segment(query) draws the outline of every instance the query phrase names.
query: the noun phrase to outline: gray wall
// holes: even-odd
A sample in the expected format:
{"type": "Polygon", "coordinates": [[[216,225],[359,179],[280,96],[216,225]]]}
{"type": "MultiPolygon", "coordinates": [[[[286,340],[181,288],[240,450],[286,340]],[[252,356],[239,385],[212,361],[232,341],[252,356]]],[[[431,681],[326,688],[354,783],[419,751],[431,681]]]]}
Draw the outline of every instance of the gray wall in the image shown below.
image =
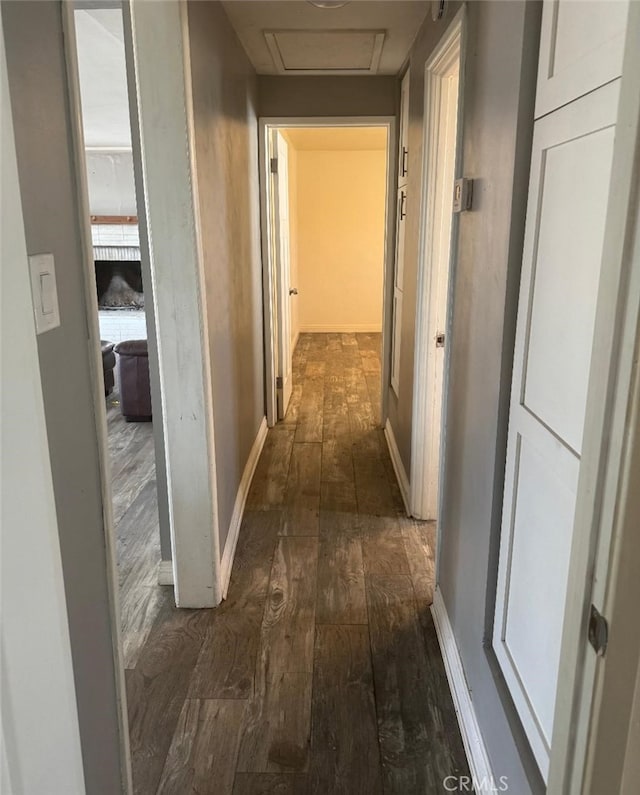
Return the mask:
{"type": "MultiPolygon", "coordinates": [[[[453,317],[449,341],[450,369],[446,409],[446,444],[439,557],[439,584],[453,628],[475,709],[496,776],[508,775],[511,791],[524,795],[542,786],[511,702],[501,680],[490,646],[506,448],[506,431],[531,146],[540,15],[540,3],[486,2],[467,4],[466,62],[463,81],[463,174],[475,179],[473,210],[460,216],[453,280],[453,317]]],[[[411,51],[410,121],[409,138],[410,150],[400,385],[400,399],[390,393],[389,414],[405,468],[410,469],[416,286],[418,265],[425,63],[460,5],[450,4],[443,22],[426,21],[411,51]]]]}
{"type": "MultiPolygon", "coordinates": [[[[28,254],[52,252],[55,258],[61,326],[38,337],[38,349],[62,559],[86,785],[91,795],[113,795],[121,790],[115,671],[108,604],[107,572],[98,453],[89,360],[79,221],[77,212],[60,2],[3,3],[2,7],[19,174],[28,254]]],[[[42,728],[54,732],[55,725],[42,728]]]]}
{"type": "Polygon", "coordinates": [[[455,635],[480,724],[496,774],[509,775],[511,791],[522,793],[543,788],[500,678],[490,644],[493,615],[504,480],[508,411],[530,161],[541,4],[490,2],[469,5],[469,41],[464,88],[463,159],[464,174],[474,178],[474,209],[460,217],[454,288],[454,308],[446,421],[447,425],[439,582],[455,635]],[[524,748],[519,755],[513,740],[524,748]]]}
{"type": "Polygon", "coordinates": [[[227,537],[239,484],[260,424],[265,414],[264,399],[263,328],[256,103],[257,91],[256,75],[219,3],[188,2],[188,10],[198,201],[201,229],[211,359],[221,554],[227,537]]]}
{"type": "Polygon", "coordinates": [[[259,97],[259,115],[263,117],[294,116],[366,116],[395,115],[397,111],[398,83],[395,77],[391,76],[334,77],[330,76],[268,76],[262,75],[258,77],[259,97]]]}

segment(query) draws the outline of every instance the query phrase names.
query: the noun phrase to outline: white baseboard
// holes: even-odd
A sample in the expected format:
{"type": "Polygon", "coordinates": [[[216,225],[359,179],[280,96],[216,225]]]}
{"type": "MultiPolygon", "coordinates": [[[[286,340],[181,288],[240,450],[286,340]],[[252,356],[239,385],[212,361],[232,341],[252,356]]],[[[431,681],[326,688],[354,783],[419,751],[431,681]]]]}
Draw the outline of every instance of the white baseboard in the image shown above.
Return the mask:
{"type": "Polygon", "coordinates": [[[161,560],[158,565],[157,583],[160,585],[174,585],[173,565],[171,560],[161,560]]]}
{"type": "Polygon", "coordinates": [[[266,418],[263,418],[249,455],[241,480],[236,497],[234,508],[221,562],[221,579],[223,599],[226,598],[241,524],[247,497],[254,473],[267,436],[268,428],[266,418]]]}
{"type": "Polygon", "coordinates": [[[443,657],[446,673],[454,704],[471,775],[474,781],[494,781],[489,759],[480,729],[467,683],[458,649],[440,589],[436,588],[431,609],[438,638],[443,657]]]}
{"type": "Polygon", "coordinates": [[[295,336],[292,343],[292,349],[290,350],[295,351],[296,348],[299,340],[300,334],[300,329],[298,329],[295,334],[295,336]]]}
{"type": "Polygon", "coordinates": [[[384,428],[384,432],[387,442],[393,467],[397,477],[406,512],[409,517],[411,515],[409,498],[410,490],[409,481],[403,464],[401,458],[392,427],[388,419],[384,428]]]}
{"type": "Polygon", "coordinates": [[[343,324],[327,325],[323,324],[317,325],[304,325],[300,327],[300,333],[382,333],[382,327],[380,323],[375,324],[343,324]]]}

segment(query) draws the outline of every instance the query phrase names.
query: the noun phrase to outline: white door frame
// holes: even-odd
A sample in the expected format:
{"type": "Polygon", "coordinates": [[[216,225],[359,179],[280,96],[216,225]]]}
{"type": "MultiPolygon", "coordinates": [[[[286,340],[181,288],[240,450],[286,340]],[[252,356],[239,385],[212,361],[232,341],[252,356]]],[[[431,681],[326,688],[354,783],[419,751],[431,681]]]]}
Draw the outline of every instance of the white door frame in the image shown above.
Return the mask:
{"type": "MultiPolygon", "coordinates": [[[[606,656],[598,658],[587,642],[586,629],[591,603],[608,619],[616,607],[615,596],[620,563],[619,550],[625,539],[625,507],[633,507],[633,484],[627,492],[627,480],[634,450],[628,446],[638,421],[634,413],[633,385],[637,378],[638,328],[640,321],[640,241],[638,183],[640,172],[640,95],[636,81],[640,68],[640,50],[636,47],[640,32],[640,3],[630,3],[615,139],[608,206],[587,399],[582,452],[568,580],[547,792],[557,795],[583,793],[585,773],[594,753],[593,736],[597,731],[612,662],[606,656]]],[[[612,792],[619,790],[610,782],[612,792]]]]}
{"type": "Polygon", "coordinates": [[[394,241],[393,226],[395,218],[395,194],[396,116],[355,116],[351,117],[260,117],[259,122],[259,153],[261,234],[262,242],[265,363],[266,414],[269,427],[273,427],[277,421],[276,380],[277,362],[277,327],[276,276],[272,253],[272,232],[269,221],[269,206],[268,189],[270,176],[268,136],[272,129],[333,127],[387,127],[387,174],[384,258],[382,376],[381,382],[382,398],[382,427],[386,421],[390,370],[391,308],[393,281],[394,241]]]}
{"type": "Polygon", "coordinates": [[[459,69],[458,96],[458,119],[456,139],[455,172],[457,176],[460,172],[462,151],[462,108],[465,30],[465,7],[463,6],[453,19],[438,46],[425,65],[422,186],[417,295],[414,367],[414,392],[413,397],[410,496],[410,514],[418,519],[433,519],[433,505],[438,499],[441,486],[446,434],[444,412],[440,424],[440,452],[436,461],[432,460],[430,445],[426,442],[435,414],[435,401],[439,399],[445,406],[450,362],[452,315],[451,304],[458,222],[458,215],[453,214],[450,239],[448,292],[442,394],[438,396],[432,383],[434,367],[434,341],[432,337],[432,303],[433,274],[440,252],[432,232],[436,211],[437,173],[436,164],[440,118],[440,101],[442,85],[453,62],[457,60],[459,69]]]}
{"type": "MultiPolygon", "coordinates": [[[[164,4],[165,16],[141,1],[112,7],[123,14],[125,48],[131,46],[136,70],[149,67],[144,58],[138,59],[136,30],[149,31],[151,21],[158,23],[159,35],[172,36],[177,49],[172,67],[166,66],[167,74],[176,75],[171,93],[157,90],[140,98],[140,73],[130,74],[130,66],[127,62],[128,87],[138,105],[138,119],[130,118],[132,137],[139,137],[141,164],[136,162],[136,181],[140,171],[145,181],[142,191],[136,183],[137,211],[146,215],[155,314],[162,400],[172,552],[173,583],[177,606],[187,608],[214,607],[222,600],[216,479],[215,444],[211,388],[211,361],[209,350],[203,264],[197,194],[197,175],[194,151],[188,37],[183,36],[186,26],[186,6],[177,0],[164,4]],[[165,126],[163,139],[145,134],[146,113],[154,119],[161,113],[173,119],[180,102],[184,102],[181,123],[174,119],[173,127],[165,126]],[[163,160],[150,151],[157,140],[165,141],[172,133],[176,152],[171,172],[154,167],[163,160]],[[175,345],[180,332],[174,319],[181,311],[191,345],[175,345]],[[172,224],[178,217],[183,223],[184,234],[175,234],[172,224]],[[164,182],[174,185],[175,191],[166,193],[164,182]],[[192,498],[186,501],[174,497],[188,493],[192,498]],[[135,24],[137,16],[144,16],[145,24],[135,24]],[[162,189],[150,189],[152,178],[162,189]],[[183,265],[181,272],[174,267],[175,261],[183,265]],[[189,137],[185,146],[185,126],[189,137]]],[[[87,297],[86,306],[88,327],[97,337],[94,385],[98,418],[105,413],[105,422],[98,425],[98,440],[105,476],[103,483],[104,506],[111,506],[110,468],[97,305],[95,299],[95,280],[74,12],[81,10],[75,3],[64,3],[63,22],[66,35],[65,46],[74,140],[79,222],[82,232],[87,297]]],[[[110,513],[105,518],[105,533],[115,537],[110,513]]],[[[118,575],[114,567],[114,587],[117,591],[118,575]]],[[[133,147],[134,161],[138,151],[133,147]]]]}

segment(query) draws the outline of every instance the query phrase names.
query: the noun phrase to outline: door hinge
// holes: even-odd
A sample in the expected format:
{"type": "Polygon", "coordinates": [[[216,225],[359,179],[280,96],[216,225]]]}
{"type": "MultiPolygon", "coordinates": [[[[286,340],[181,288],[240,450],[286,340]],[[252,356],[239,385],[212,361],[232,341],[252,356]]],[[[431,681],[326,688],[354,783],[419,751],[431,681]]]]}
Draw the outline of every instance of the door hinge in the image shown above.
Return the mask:
{"type": "Polygon", "coordinates": [[[274,174],[278,174],[278,159],[276,158],[271,158],[270,161],[270,172],[274,174]]]}
{"type": "Polygon", "coordinates": [[[588,629],[588,639],[598,656],[604,656],[607,647],[608,639],[608,622],[600,613],[592,603],[590,610],[588,629]]]}
{"type": "Polygon", "coordinates": [[[443,332],[439,332],[436,334],[435,341],[435,346],[438,347],[444,347],[445,343],[445,335],[443,332]]]}
{"type": "Polygon", "coordinates": [[[278,389],[282,389],[283,387],[283,378],[279,376],[277,377],[276,378],[276,388],[278,389]]]}

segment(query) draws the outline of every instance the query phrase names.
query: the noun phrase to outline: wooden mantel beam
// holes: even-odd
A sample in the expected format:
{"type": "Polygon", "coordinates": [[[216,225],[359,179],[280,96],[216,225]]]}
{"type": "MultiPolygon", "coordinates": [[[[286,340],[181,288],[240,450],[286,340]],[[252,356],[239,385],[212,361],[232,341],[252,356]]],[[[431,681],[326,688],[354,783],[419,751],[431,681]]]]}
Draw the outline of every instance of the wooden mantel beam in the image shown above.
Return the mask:
{"type": "Polygon", "coordinates": [[[138,219],[137,215],[91,215],[91,223],[95,225],[133,225],[138,223],[138,219]]]}

